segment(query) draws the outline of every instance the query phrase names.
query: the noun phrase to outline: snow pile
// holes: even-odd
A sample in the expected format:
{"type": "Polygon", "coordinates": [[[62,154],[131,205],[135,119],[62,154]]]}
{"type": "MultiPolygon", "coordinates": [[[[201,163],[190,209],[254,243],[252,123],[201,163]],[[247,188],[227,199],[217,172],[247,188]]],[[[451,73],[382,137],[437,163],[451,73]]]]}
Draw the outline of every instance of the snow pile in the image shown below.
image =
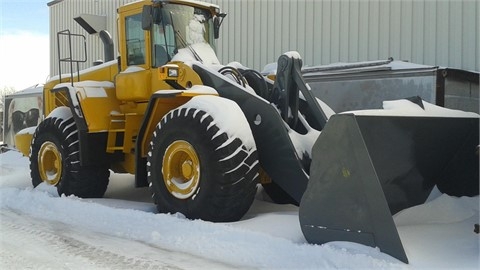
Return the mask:
{"type": "Polygon", "coordinates": [[[195,14],[193,18],[190,21],[187,27],[187,40],[188,44],[202,43],[205,42],[204,33],[205,35],[205,29],[203,23],[205,19],[204,15],[196,14],[195,14]]]}
{"type": "Polygon", "coordinates": [[[295,148],[295,150],[297,154],[300,158],[307,156],[310,158],[312,157],[312,153],[313,146],[320,134],[320,131],[318,131],[312,128],[310,128],[306,134],[301,134],[291,129],[288,130],[288,134],[295,148]]]}
{"type": "Polygon", "coordinates": [[[277,63],[275,62],[271,63],[270,63],[264,66],[263,71],[262,69],[261,74],[265,76],[270,75],[276,75],[277,69],[277,63]]]}
{"type": "Polygon", "coordinates": [[[189,65],[193,62],[197,62],[198,61],[193,54],[192,50],[200,57],[202,62],[206,65],[220,65],[220,61],[218,59],[214,50],[208,43],[203,42],[201,43],[196,43],[189,46],[189,48],[183,48],[178,50],[177,54],[172,58],[172,62],[179,61],[189,65]]]}
{"type": "Polygon", "coordinates": [[[459,198],[453,197],[444,194],[430,202],[407,209],[400,212],[395,215],[394,220],[396,224],[408,257],[412,266],[421,269],[479,269],[480,265],[479,262],[479,235],[474,233],[474,224],[479,223],[479,196],[473,197],[463,197],[459,198]]]}
{"type": "Polygon", "coordinates": [[[120,72],[121,74],[125,74],[138,72],[145,71],[145,69],[141,67],[137,66],[128,66],[125,70],[120,72]]]}
{"type": "Polygon", "coordinates": [[[300,55],[297,51],[287,51],[289,52],[284,52],[286,53],[282,54],[290,58],[296,59],[300,59],[300,60],[302,59],[300,55]]]}
{"type": "MultiPolygon", "coordinates": [[[[113,60],[109,61],[102,64],[81,70],[77,73],[76,71],[74,74],[83,75],[93,72],[97,71],[104,68],[109,67],[117,66],[118,64],[117,58],[113,60]]],[[[55,75],[48,80],[47,83],[54,81],[58,81],[60,79],[60,75],[59,75],[55,75]]],[[[61,75],[62,78],[68,78],[73,74],[68,73],[61,75]]]]}
{"type": "MultiPolygon", "coordinates": [[[[149,194],[143,194],[133,189],[133,177],[128,178],[131,182],[122,188],[126,176],[113,174],[107,194],[111,199],[82,199],[72,196],[58,196],[55,188],[42,184],[35,189],[31,187],[28,169],[28,160],[13,150],[0,155],[0,207],[4,221],[12,212],[29,219],[42,220],[42,225],[34,230],[63,230],[72,226],[80,235],[76,239],[84,237],[85,232],[92,232],[96,235],[106,235],[97,244],[104,247],[110,245],[112,250],[125,248],[118,246],[118,241],[111,241],[112,237],[132,242],[130,246],[143,247],[137,243],[147,243],[144,247],[174,251],[168,255],[169,262],[178,255],[180,260],[187,254],[219,262],[238,268],[285,269],[440,269],[478,269],[479,254],[478,235],[473,234],[473,224],[478,222],[479,216],[478,211],[479,197],[467,198],[456,198],[442,194],[425,204],[401,211],[394,218],[411,265],[406,265],[376,249],[353,243],[335,242],[323,245],[308,245],[302,236],[298,222],[298,208],[291,205],[276,205],[257,199],[242,221],[231,223],[214,223],[197,220],[188,220],[180,215],[154,214],[154,204],[149,202],[149,194]]],[[[29,258],[28,262],[34,264],[36,256],[27,250],[46,249],[45,241],[37,242],[33,241],[23,250],[19,250],[17,255],[29,258]]],[[[13,264],[1,264],[9,268],[23,268],[22,260],[18,260],[13,264]]],[[[7,249],[16,245],[10,242],[2,239],[3,248],[7,249]]],[[[152,251],[135,250],[136,254],[148,254],[152,251]]],[[[81,269],[82,265],[71,265],[68,269],[81,269]]],[[[198,267],[211,268],[208,262],[198,267]]],[[[55,253],[58,258],[66,253],[55,253]]],[[[0,251],[0,262],[3,255],[0,251]]]]}
{"type": "Polygon", "coordinates": [[[20,130],[18,133],[17,131],[16,137],[17,135],[30,134],[30,135],[34,134],[35,130],[36,130],[36,126],[32,126],[34,127],[30,127],[20,130]]]}
{"type": "Polygon", "coordinates": [[[0,190],[2,208],[8,208],[36,218],[46,219],[82,227],[86,229],[118,237],[140,241],[163,248],[184,253],[188,253],[243,267],[280,268],[342,268],[349,267],[353,261],[355,265],[365,268],[380,268],[392,266],[401,266],[377,251],[372,249],[368,254],[352,254],[347,249],[328,245],[322,246],[303,245],[295,244],[288,240],[231,226],[200,221],[201,220],[190,221],[179,216],[148,213],[135,210],[119,209],[108,207],[73,197],[56,197],[48,192],[40,192],[28,190],[8,189],[0,190]],[[374,259],[371,255],[385,259],[374,259]]]}
{"type": "MultiPolygon", "coordinates": [[[[232,140],[235,138],[239,138],[248,149],[256,149],[255,142],[249,124],[239,106],[233,101],[218,96],[202,95],[193,97],[190,101],[180,107],[181,108],[193,108],[203,110],[213,117],[214,121],[212,124],[216,124],[220,128],[218,134],[227,133],[232,140]],[[232,122],[235,123],[236,128],[234,129],[229,128],[232,122]]],[[[205,87],[207,92],[211,87],[205,87]]],[[[204,87],[197,86],[197,90],[204,87]]]]}
{"type": "Polygon", "coordinates": [[[369,115],[392,116],[412,116],[435,117],[456,117],[475,118],[479,118],[480,116],[476,113],[450,109],[438,106],[427,102],[422,100],[424,108],[413,102],[405,99],[399,99],[401,100],[383,101],[383,109],[367,110],[350,111],[346,112],[342,112],[342,114],[369,115]]]}
{"type": "Polygon", "coordinates": [[[428,203],[412,207],[406,211],[401,211],[395,215],[395,224],[398,226],[409,226],[421,224],[433,224],[452,223],[461,222],[475,216],[479,211],[478,198],[472,197],[457,198],[443,194],[429,203],[428,203]]]}
{"type": "Polygon", "coordinates": [[[316,98],[317,103],[318,103],[325,114],[328,120],[332,115],[336,114],[334,110],[324,102],[318,98],[316,98]]]}

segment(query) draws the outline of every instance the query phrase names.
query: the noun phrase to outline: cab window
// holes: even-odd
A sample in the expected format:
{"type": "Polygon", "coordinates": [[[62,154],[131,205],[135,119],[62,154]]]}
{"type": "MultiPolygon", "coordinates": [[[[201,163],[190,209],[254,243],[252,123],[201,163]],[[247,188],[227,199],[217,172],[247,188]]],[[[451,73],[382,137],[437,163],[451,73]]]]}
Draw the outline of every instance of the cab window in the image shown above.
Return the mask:
{"type": "Polygon", "coordinates": [[[125,17],[126,37],[127,65],[141,65],[145,64],[145,39],[144,32],[142,28],[142,15],[140,14],[125,17]]]}
{"type": "Polygon", "coordinates": [[[153,55],[152,53],[153,60],[152,58],[153,67],[158,67],[163,65],[167,63],[176,53],[175,48],[176,48],[175,41],[175,36],[173,28],[171,24],[164,25],[160,23],[161,24],[154,24],[152,30],[152,47],[153,55]]]}

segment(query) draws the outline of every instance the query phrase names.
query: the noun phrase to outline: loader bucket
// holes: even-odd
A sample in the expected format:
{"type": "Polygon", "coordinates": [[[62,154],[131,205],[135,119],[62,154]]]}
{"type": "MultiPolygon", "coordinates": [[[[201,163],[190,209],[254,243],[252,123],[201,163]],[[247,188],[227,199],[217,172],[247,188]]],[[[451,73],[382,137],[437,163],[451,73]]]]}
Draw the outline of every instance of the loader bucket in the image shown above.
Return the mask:
{"type": "Polygon", "coordinates": [[[380,248],[380,250],[406,263],[408,260],[392,217],[396,213],[403,209],[424,203],[435,184],[442,192],[455,196],[473,196],[479,194],[479,162],[478,155],[479,133],[479,118],[416,117],[384,116],[371,116],[344,114],[332,116],[313,147],[309,183],[300,203],[299,217],[303,233],[308,242],[321,244],[332,241],[349,241],[380,248]]]}

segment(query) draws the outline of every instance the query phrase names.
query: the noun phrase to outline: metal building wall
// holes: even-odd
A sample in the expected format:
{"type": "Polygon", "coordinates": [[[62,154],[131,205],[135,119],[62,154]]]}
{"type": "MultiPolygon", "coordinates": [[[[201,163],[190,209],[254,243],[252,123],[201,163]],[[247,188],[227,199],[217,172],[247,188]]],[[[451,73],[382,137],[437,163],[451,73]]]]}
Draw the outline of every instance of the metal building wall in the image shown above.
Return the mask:
{"type": "MultiPolygon", "coordinates": [[[[296,50],[301,54],[305,65],[309,66],[333,63],[385,59],[392,57],[397,60],[405,60],[420,64],[435,65],[479,71],[480,45],[479,22],[480,12],[480,3],[474,0],[306,0],[204,0],[218,5],[228,14],[221,29],[221,36],[217,45],[219,58],[223,64],[236,60],[247,66],[260,70],[267,64],[276,61],[279,55],[287,51],[296,50]]],[[[116,40],[116,7],[134,0],[57,0],[50,7],[51,59],[51,75],[58,74],[55,32],[69,28],[75,33],[87,34],[88,54],[89,61],[83,66],[91,66],[92,61],[103,58],[103,46],[98,36],[89,35],[72,19],[79,14],[88,13],[107,16],[107,28],[116,40]]]]}
{"type": "Polygon", "coordinates": [[[480,45],[479,27],[480,3],[474,0],[256,0],[204,0],[221,6],[223,11],[228,14],[222,27],[221,38],[218,45],[220,58],[224,62],[237,61],[260,70],[268,63],[276,61],[279,55],[290,50],[296,50],[301,54],[305,65],[318,65],[339,62],[351,62],[392,58],[422,64],[444,66],[479,71],[480,45]]]}
{"type": "MultiPolygon", "coordinates": [[[[58,75],[59,71],[58,64],[57,37],[56,33],[60,31],[68,29],[75,34],[82,34],[86,36],[87,48],[87,62],[80,65],[80,69],[84,69],[92,66],[94,61],[104,58],[103,44],[98,35],[99,34],[89,35],[73,18],[81,14],[85,14],[102,15],[106,16],[107,31],[111,34],[115,44],[114,51],[118,52],[117,43],[117,34],[116,29],[117,19],[117,8],[122,5],[131,2],[135,0],[57,0],[48,3],[50,14],[50,76],[58,75]]],[[[84,54],[79,52],[78,40],[73,39],[74,50],[73,57],[83,58],[84,54]]],[[[61,58],[67,57],[67,46],[65,40],[61,39],[63,46],[62,45],[61,58]]],[[[69,66],[65,62],[62,66],[62,73],[70,73],[69,66]]]]}

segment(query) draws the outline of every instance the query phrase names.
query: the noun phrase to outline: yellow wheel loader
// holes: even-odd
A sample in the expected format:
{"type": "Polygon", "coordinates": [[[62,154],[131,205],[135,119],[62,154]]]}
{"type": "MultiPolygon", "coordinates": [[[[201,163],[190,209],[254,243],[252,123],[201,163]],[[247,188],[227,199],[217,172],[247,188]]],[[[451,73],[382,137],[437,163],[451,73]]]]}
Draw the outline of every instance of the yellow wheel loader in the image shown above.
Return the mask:
{"type": "MultiPolygon", "coordinates": [[[[313,95],[301,75],[302,61],[298,53],[289,52],[279,57],[275,81],[265,78],[257,72],[237,64],[223,66],[219,64],[213,48],[224,16],[216,5],[186,0],[145,0],[121,6],[118,10],[119,57],[93,68],[52,78],[45,86],[44,94],[46,118],[32,135],[24,133],[18,137],[19,141],[31,141],[29,156],[32,181],[34,186],[44,182],[57,187],[60,194],[73,194],[80,197],[102,197],[108,185],[109,171],[134,174],[137,187],[149,186],[159,213],[180,212],[189,218],[223,222],[239,220],[249,208],[260,182],[275,201],[291,202],[300,206],[299,217],[302,230],[308,242],[319,244],[331,241],[351,241],[376,247],[404,262],[408,261],[392,218],[398,211],[424,202],[435,185],[443,192],[457,196],[478,195],[478,163],[479,115],[462,115],[455,117],[432,115],[386,115],[370,113],[347,113],[330,116],[313,95]]],[[[85,60],[59,54],[60,60],[72,66],[85,60]]],[[[411,99],[410,103],[420,111],[427,111],[422,100],[411,99]]],[[[65,31],[58,34],[59,39],[64,36],[71,42],[73,34],[65,31]]]]}

